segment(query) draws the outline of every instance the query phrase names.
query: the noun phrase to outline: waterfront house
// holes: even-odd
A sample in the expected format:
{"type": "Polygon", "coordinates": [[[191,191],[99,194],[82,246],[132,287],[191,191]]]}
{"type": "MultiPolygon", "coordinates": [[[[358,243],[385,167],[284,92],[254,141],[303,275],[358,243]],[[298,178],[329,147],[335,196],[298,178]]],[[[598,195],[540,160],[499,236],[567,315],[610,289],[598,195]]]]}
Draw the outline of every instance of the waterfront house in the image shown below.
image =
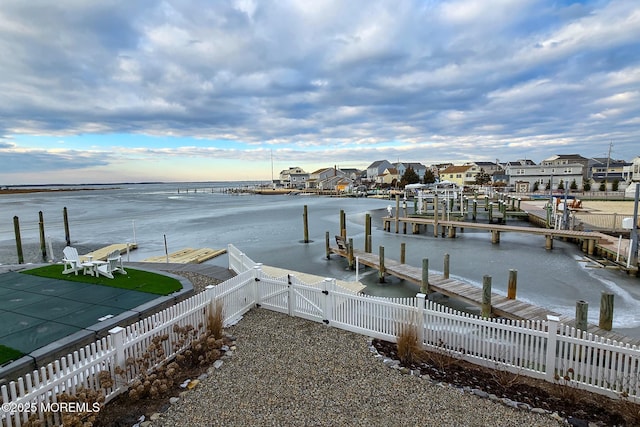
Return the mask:
{"type": "Polygon", "coordinates": [[[439,176],[440,181],[449,181],[461,187],[467,185],[471,185],[475,183],[475,179],[470,171],[472,167],[471,165],[464,165],[460,166],[450,166],[440,171],[439,176]]]}
{"type": "Polygon", "coordinates": [[[537,165],[525,164],[520,164],[509,162],[505,167],[505,173],[509,178],[509,186],[515,188],[515,191],[524,193],[533,191],[536,187],[536,182],[538,190],[545,190],[548,184],[554,190],[558,189],[561,182],[563,187],[568,189],[574,181],[577,188],[582,190],[584,181],[583,165],[580,163],[569,163],[555,164],[551,163],[537,165]]]}
{"type": "Polygon", "coordinates": [[[279,177],[279,182],[275,182],[279,186],[289,188],[304,188],[306,180],[309,178],[309,174],[305,172],[302,168],[298,167],[291,167],[287,169],[280,172],[279,177]]]}
{"type": "Polygon", "coordinates": [[[394,167],[389,161],[385,160],[378,160],[369,165],[366,170],[366,177],[367,181],[372,182],[377,182],[378,176],[382,174],[386,169],[394,167]]]}
{"type": "Polygon", "coordinates": [[[394,164],[394,165],[401,179],[410,167],[418,176],[421,182],[423,181],[427,168],[420,163],[414,162],[399,162],[394,164]]]}
{"type": "Polygon", "coordinates": [[[396,168],[391,167],[386,169],[377,177],[376,182],[378,184],[382,184],[396,186],[398,185],[400,180],[401,176],[396,168]]]}

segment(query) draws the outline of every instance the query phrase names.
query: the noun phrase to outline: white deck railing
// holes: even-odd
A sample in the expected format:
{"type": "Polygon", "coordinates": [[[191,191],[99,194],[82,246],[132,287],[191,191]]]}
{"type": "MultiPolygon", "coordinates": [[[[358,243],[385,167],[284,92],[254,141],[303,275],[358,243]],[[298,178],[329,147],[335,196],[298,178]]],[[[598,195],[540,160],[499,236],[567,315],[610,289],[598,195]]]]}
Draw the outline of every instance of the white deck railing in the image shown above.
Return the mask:
{"type": "Polygon", "coordinates": [[[116,365],[125,368],[127,358],[139,358],[155,336],[167,335],[168,339],[162,342],[167,361],[182,349],[177,347],[180,338],[174,331],[174,326],[206,324],[206,308],[217,299],[223,303],[225,324],[237,321],[244,313],[257,306],[373,337],[395,342],[404,323],[411,322],[418,325],[419,339],[426,348],[481,365],[550,381],[559,381],[563,384],[611,396],[625,395],[634,401],[640,401],[640,352],[638,348],[602,339],[559,324],[556,317],[544,322],[518,321],[487,319],[456,311],[427,300],[423,293],[413,298],[381,298],[352,293],[336,285],[335,279],[326,279],[314,284],[302,283],[295,276],[271,277],[262,271],[261,267],[231,245],[228,250],[230,267],[237,272],[237,276],[132,325],[112,329],[109,336],[0,388],[3,406],[0,416],[3,426],[21,426],[33,412],[48,425],[56,425],[60,423],[59,413],[47,414],[42,409],[58,401],[58,396],[65,392],[73,394],[78,387],[100,389],[98,374],[107,370],[117,380],[114,386],[105,390],[107,402],[126,390],[129,383],[138,374],[133,367],[126,367],[126,379],[115,375],[116,365]]]}

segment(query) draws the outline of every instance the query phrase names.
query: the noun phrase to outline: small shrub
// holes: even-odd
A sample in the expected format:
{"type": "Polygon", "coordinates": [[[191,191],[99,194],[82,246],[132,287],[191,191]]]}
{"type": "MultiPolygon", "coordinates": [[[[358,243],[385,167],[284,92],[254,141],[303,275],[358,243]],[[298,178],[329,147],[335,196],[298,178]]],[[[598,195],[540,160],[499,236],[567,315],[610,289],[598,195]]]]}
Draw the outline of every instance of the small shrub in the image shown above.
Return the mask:
{"type": "Polygon", "coordinates": [[[404,323],[401,327],[397,339],[398,358],[404,365],[412,365],[419,362],[423,357],[423,351],[421,345],[418,341],[418,337],[417,326],[413,323],[404,323]]]}

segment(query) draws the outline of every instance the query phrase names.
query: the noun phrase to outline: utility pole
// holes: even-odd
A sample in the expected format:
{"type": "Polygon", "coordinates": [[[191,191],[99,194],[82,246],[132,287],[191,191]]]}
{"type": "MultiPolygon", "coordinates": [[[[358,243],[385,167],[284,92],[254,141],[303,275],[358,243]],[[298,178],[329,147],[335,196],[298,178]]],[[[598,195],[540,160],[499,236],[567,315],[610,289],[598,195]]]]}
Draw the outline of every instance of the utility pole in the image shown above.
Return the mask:
{"type": "Polygon", "coordinates": [[[633,225],[630,236],[631,240],[631,253],[629,254],[632,263],[635,268],[638,264],[638,259],[637,255],[638,251],[638,209],[640,190],[640,182],[636,182],[635,191],[634,207],[633,220],[633,225]]]}
{"type": "Polygon", "coordinates": [[[612,142],[610,142],[609,148],[607,156],[607,160],[605,174],[605,182],[604,180],[605,186],[605,196],[607,193],[607,189],[608,173],[610,165],[611,152],[612,148],[612,142]]]}

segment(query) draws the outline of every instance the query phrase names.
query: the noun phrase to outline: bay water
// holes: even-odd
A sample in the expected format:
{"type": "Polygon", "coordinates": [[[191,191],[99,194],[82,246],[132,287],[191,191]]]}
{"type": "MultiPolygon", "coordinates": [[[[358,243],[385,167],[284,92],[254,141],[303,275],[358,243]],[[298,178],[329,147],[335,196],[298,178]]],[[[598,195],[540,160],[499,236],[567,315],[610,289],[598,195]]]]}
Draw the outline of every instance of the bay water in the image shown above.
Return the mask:
{"type": "MultiPolygon", "coordinates": [[[[492,276],[493,292],[506,294],[509,269],[516,269],[518,276],[518,299],[573,317],[577,299],[589,303],[589,322],[597,324],[601,293],[606,291],[615,294],[614,331],[640,338],[640,279],[617,270],[590,267],[576,244],[555,240],[553,250],[545,250],[544,237],[502,232],[499,244],[492,244],[490,233],[467,230],[454,238],[433,237],[432,233],[416,235],[383,231],[381,218],[387,215],[387,207],[396,203],[386,199],[314,196],[264,195],[224,192],[225,188],[240,188],[250,183],[206,183],[116,184],[69,191],[0,195],[0,264],[18,264],[13,217],[18,217],[26,263],[43,263],[39,240],[39,211],[43,213],[46,237],[52,242],[54,260],[60,261],[65,243],[63,208],[67,208],[71,242],[82,254],[113,243],[135,242],[138,247],[129,254],[130,261],[137,261],[186,248],[224,249],[230,242],[255,261],[268,265],[343,280],[356,280],[356,272],[348,269],[346,261],[334,254],[329,261],[325,255],[325,232],[329,232],[332,240],[339,232],[340,210],[345,211],[348,237],[354,239],[355,248],[364,249],[365,214],[372,215],[372,240],[375,254],[384,245],[386,258],[399,260],[401,242],[406,244],[406,263],[418,267],[428,257],[431,272],[442,272],[444,254],[450,254],[452,277],[480,286],[484,275],[492,276]],[[303,213],[307,205],[310,243],[304,243],[303,213]]],[[[360,268],[357,279],[367,286],[363,293],[380,296],[413,296],[419,291],[418,286],[393,278],[379,284],[377,271],[360,268]]],[[[227,267],[226,254],[206,262],[227,267]]],[[[476,307],[457,306],[462,309],[477,313],[476,307]]],[[[527,224],[518,220],[508,220],[521,225],[527,224]]]]}

